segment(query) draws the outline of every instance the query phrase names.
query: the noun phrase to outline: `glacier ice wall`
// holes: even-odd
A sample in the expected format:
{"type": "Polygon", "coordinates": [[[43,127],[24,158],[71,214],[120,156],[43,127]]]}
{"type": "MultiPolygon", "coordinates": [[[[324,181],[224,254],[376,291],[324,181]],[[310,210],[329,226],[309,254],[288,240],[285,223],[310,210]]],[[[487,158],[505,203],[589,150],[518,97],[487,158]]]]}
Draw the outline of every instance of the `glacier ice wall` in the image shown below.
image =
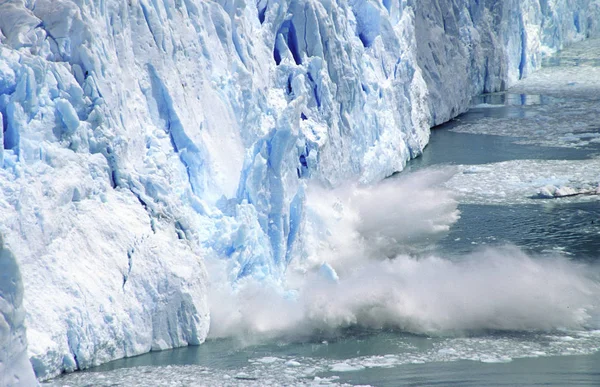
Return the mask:
{"type": "Polygon", "coordinates": [[[599,32],[600,4],[594,0],[469,1],[465,0],[260,0],[256,1],[146,0],[8,0],[0,3],[0,119],[3,128],[0,143],[0,230],[17,259],[23,276],[30,359],[39,378],[153,350],[203,342],[209,323],[206,262],[220,259],[227,267],[227,283],[249,276],[279,282],[289,263],[306,258],[306,190],[308,183],[334,187],[344,182],[374,183],[400,170],[427,145],[430,125],[445,121],[466,109],[472,95],[505,87],[539,66],[541,55],[599,32]]]}
{"type": "Polygon", "coordinates": [[[27,353],[27,340],[24,322],[25,318],[25,311],[23,307],[23,284],[16,258],[9,249],[4,248],[2,235],[0,235],[0,349],[0,385],[10,387],[10,386],[27,385],[32,386],[36,384],[35,376],[31,367],[27,353]]]}

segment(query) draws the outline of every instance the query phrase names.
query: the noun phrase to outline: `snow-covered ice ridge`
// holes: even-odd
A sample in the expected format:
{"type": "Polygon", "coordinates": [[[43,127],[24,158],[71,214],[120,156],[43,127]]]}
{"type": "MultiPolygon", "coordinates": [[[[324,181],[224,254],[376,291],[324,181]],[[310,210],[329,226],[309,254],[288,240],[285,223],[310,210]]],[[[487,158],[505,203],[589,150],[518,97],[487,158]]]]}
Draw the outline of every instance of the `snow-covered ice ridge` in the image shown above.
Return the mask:
{"type": "MultiPolygon", "coordinates": [[[[507,87],[539,66],[542,54],[599,33],[600,3],[595,0],[460,1],[294,0],[223,1],[179,0],[0,0],[0,166],[0,229],[23,277],[29,357],[39,379],[156,349],[202,343],[209,328],[205,261],[226,258],[230,282],[249,275],[278,281],[290,261],[304,257],[305,188],[310,181],[333,187],[350,180],[370,184],[403,169],[406,161],[420,153],[428,141],[429,128],[464,111],[473,95],[507,87]]],[[[0,380],[14,370],[2,365],[21,359],[24,341],[14,346],[11,338],[23,333],[23,319],[15,317],[1,327],[0,380]]],[[[0,294],[3,316],[21,313],[20,298],[0,294]]]]}

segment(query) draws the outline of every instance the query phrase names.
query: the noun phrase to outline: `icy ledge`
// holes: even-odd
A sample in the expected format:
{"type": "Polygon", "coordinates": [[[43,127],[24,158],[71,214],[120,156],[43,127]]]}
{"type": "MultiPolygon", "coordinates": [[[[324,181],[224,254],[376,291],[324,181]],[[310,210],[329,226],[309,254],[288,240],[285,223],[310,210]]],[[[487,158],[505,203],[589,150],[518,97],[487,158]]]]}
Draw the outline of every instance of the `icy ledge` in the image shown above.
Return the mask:
{"type": "MultiPolygon", "coordinates": [[[[289,264],[308,257],[307,241],[319,239],[306,222],[317,222],[319,214],[307,215],[305,191],[309,185],[337,186],[346,181],[372,184],[401,169],[427,145],[430,127],[466,109],[473,94],[500,89],[538,67],[542,53],[598,33],[599,5],[594,0],[463,1],[285,0],[235,1],[8,0],[0,2],[0,165],[0,230],[16,258],[23,278],[29,355],[37,376],[41,379],[147,351],[203,342],[209,325],[206,263],[221,259],[227,269],[223,282],[231,285],[248,276],[278,283],[289,264]]],[[[18,358],[21,349],[9,346],[8,357],[18,358]]],[[[23,332],[23,324],[11,326],[8,333],[23,332]]]]}

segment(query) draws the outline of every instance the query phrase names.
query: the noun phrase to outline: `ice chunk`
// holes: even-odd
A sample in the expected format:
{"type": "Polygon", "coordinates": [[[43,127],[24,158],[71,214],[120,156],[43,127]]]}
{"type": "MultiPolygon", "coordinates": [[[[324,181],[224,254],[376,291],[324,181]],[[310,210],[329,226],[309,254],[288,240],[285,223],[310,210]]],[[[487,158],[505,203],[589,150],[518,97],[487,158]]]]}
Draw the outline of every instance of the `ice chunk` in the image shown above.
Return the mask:
{"type": "Polygon", "coordinates": [[[347,363],[341,362],[343,363],[338,363],[331,365],[331,369],[330,367],[331,372],[349,372],[358,371],[364,369],[365,367],[361,365],[352,365],[347,363]]]}
{"type": "Polygon", "coordinates": [[[327,263],[323,263],[320,268],[319,272],[322,276],[328,280],[333,282],[337,282],[339,281],[339,277],[334,269],[327,263]]]}
{"type": "Polygon", "coordinates": [[[567,186],[561,186],[559,187],[551,185],[547,185],[539,189],[538,197],[543,198],[554,198],[572,196],[578,195],[579,191],[567,186]]]}
{"type": "Polygon", "coordinates": [[[60,98],[55,100],[55,104],[58,111],[63,122],[67,129],[65,133],[68,135],[72,134],[76,131],[80,124],[79,119],[75,110],[68,100],[60,98]]]}

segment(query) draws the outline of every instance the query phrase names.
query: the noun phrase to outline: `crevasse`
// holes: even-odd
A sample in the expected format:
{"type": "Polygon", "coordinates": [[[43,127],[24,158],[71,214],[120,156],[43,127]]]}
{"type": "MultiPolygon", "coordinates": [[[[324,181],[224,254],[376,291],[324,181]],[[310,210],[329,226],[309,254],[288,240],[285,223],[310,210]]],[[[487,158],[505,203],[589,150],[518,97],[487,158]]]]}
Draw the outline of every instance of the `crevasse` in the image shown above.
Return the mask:
{"type": "MultiPolygon", "coordinates": [[[[369,185],[399,171],[427,145],[430,127],[465,111],[473,95],[502,89],[539,67],[542,56],[574,41],[599,34],[600,4],[597,0],[531,0],[523,1],[427,0],[423,1],[327,0],[202,1],[198,0],[10,0],[0,3],[0,166],[0,229],[23,277],[25,319],[3,319],[0,341],[11,359],[21,359],[24,346],[5,345],[5,337],[21,333],[26,322],[29,356],[37,377],[42,379],[125,356],[204,341],[209,327],[206,261],[224,260],[231,284],[247,276],[278,282],[290,262],[305,258],[305,188],[312,181],[331,188],[349,180],[369,185]]],[[[13,290],[0,294],[7,311],[21,310],[13,290]]],[[[0,366],[1,379],[9,372],[0,366]]]]}

